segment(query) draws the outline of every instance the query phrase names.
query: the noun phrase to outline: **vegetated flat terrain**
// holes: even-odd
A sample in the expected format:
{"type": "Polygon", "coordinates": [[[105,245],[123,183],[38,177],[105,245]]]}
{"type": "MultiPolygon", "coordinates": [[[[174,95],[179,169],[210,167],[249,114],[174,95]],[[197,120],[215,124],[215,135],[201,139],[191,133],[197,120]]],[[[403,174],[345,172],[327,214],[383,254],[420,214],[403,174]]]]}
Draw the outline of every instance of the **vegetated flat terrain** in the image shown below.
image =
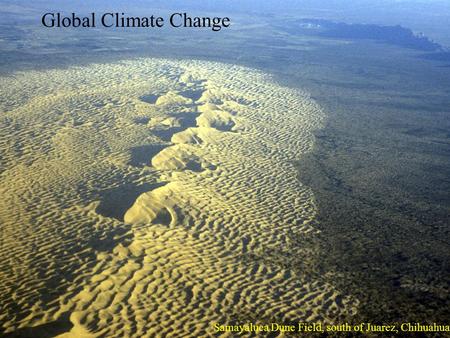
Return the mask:
{"type": "Polygon", "coordinates": [[[450,276],[449,255],[450,250],[448,219],[450,219],[449,180],[450,129],[448,89],[450,84],[448,68],[442,63],[430,63],[422,59],[421,53],[364,41],[351,43],[356,54],[345,48],[324,48],[313,60],[322,60],[313,67],[313,76],[288,69],[291,74],[303,74],[290,81],[308,83],[308,89],[328,114],[327,126],[316,134],[316,146],[314,151],[298,162],[300,180],[313,189],[318,207],[321,233],[322,256],[320,269],[335,271],[334,281],[347,290],[351,289],[361,301],[359,316],[368,321],[389,322],[445,322],[448,317],[450,276]]]}

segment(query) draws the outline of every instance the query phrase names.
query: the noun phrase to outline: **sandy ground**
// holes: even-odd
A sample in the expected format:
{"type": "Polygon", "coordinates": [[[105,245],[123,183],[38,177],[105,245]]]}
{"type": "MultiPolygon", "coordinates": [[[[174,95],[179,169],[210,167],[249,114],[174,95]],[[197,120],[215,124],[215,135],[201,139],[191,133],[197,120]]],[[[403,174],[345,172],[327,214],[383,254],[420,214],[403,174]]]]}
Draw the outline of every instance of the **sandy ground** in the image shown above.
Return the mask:
{"type": "Polygon", "coordinates": [[[214,335],[213,324],[256,323],[311,321],[332,322],[356,312],[358,301],[341,293],[331,285],[269,257],[289,249],[304,236],[314,236],[315,205],[312,190],[298,182],[293,162],[312,149],[314,130],[321,126],[323,113],[307,93],[279,86],[268,76],[252,69],[216,63],[142,59],[117,63],[39,72],[24,72],[0,79],[0,220],[1,224],[0,303],[1,330],[11,334],[34,326],[36,334],[45,327],[62,327],[59,337],[144,337],[148,336],[195,337],[214,335]]]}

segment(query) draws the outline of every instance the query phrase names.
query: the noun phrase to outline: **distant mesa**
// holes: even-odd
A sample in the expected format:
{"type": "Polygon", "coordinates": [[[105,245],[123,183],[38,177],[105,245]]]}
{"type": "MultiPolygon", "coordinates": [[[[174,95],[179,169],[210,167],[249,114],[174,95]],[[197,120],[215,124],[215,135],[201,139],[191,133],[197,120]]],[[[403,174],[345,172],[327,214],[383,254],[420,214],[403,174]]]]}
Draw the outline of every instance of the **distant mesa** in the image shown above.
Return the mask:
{"type": "MultiPolygon", "coordinates": [[[[393,45],[417,50],[430,52],[442,50],[444,48],[439,44],[432,41],[427,37],[421,34],[416,34],[411,30],[398,25],[394,26],[384,26],[372,24],[356,24],[338,23],[331,21],[319,19],[303,19],[296,22],[303,27],[308,28],[313,32],[320,36],[332,38],[353,39],[368,39],[382,42],[393,45]]],[[[288,29],[292,34],[294,27],[288,29]]]]}

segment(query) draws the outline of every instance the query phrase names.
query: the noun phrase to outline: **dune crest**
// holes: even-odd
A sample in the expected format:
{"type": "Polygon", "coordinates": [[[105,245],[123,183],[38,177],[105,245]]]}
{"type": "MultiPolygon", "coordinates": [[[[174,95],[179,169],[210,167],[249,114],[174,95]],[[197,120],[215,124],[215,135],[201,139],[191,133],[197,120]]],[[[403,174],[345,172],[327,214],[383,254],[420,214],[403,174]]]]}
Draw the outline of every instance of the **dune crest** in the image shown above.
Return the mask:
{"type": "Polygon", "coordinates": [[[151,161],[153,167],[159,170],[179,170],[186,169],[190,170],[199,171],[202,169],[202,160],[197,156],[189,149],[189,145],[178,144],[173,146],[166,148],[153,157],[151,161]]]}
{"type": "Polygon", "coordinates": [[[64,324],[59,333],[61,337],[151,337],[155,336],[188,337],[213,336],[213,323],[229,324],[310,321],[334,322],[357,311],[358,301],[352,297],[341,293],[319,276],[309,276],[301,267],[315,262],[314,248],[304,246],[303,241],[314,236],[315,206],[312,191],[299,182],[292,161],[300,159],[313,145],[312,131],[321,126],[321,109],[303,92],[279,86],[263,73],[243,67],[200,61],[174,61],[159,59],[139,59],[110,64],[101,64],[58,70],[17,73],[14,78],[0,78],[6,99],[0,103],[0,164],[3,170],[0,177],[0,217],[2,232],[0,282],[1,330],[9,334],[27,328],[39,335],[40,327],[64,324]]]}

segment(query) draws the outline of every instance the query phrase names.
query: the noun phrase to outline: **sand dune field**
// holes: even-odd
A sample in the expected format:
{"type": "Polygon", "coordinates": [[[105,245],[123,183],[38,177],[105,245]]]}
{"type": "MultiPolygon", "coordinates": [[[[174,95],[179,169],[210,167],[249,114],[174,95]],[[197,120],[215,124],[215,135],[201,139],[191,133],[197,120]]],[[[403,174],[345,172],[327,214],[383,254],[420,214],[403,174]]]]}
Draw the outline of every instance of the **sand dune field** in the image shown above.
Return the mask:
{"type": "Polygon", "coordinates": [[[306,93],[278,85],[266,74],[243,67],[203,61],[174,61],[158,59],[140,59],[108,64],[100,64],[56,70],[18,72],[0,79],[0,244],[0,332],[14,334],[52,330],[60,337],[199,337],[216,335],[213,325],[307,321],[334,322],[357,312],[358,300],[344,294],[320,278],[293,267],[292,261],[314,259],[314,252],[302,252],[301,240],[316,235],[314,197],[310,189],[298,181],[293,163],[313,147],[313,130],[321,127],[323,115],[319,107],[306,93]]]}

